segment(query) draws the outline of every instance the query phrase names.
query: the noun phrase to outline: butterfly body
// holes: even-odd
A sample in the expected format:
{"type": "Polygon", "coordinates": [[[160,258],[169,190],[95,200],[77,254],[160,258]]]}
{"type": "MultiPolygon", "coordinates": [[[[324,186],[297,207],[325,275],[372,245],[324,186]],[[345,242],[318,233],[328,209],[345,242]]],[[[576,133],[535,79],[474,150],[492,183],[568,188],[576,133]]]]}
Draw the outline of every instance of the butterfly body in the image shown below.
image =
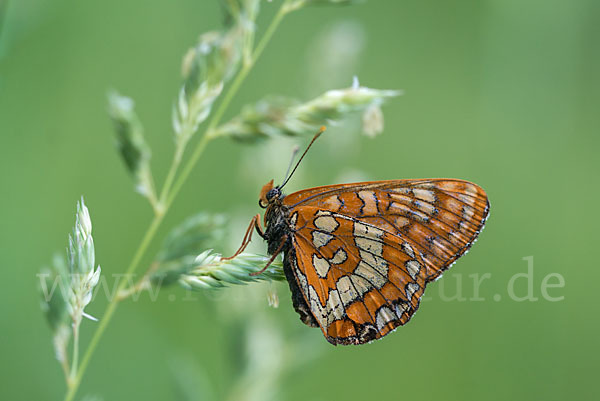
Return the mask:
{"type": "Polygon", "coordinates": [[[448,179],[426,180],[394,180],[335,185],[312,188],[284,196],[279,187],[273,187],[272,181],[264,186],[261,192],[259,204],[266,209],[263,233],[256,216],[255,225],[259,233],[268,242],[268,251],[271,255],[284,254],[284,271],[292,293],[293,305],[303,322],[312,327],[320,327],[327,340],[333,344],[362,344],[384,336],[409,320],[417,309],[426,284],[436,278],[468,250],[482,229],[490,208],[485,192],[478,186],[467,181],[448,179]]]}
{"type": "MultiPolygon", "coordinates": [[[[272,255],[280,253],[284,253],[284,273],[289,284],[294,308],[300,316],[301,321],[312,327],[318,327],[318,324],[311,312],[309,307],[306,303],[293,272],[291,266],[296,257],[292,240],[294,232],[294,228],[292,223],[289,219],[289,208],[283,204],[284,195],[275,188],[273,192],[264,194],[264,199],[267,203],[265,214],[265,229],[263,237],[267,242],[268,249],[268,253],[272,255]]],[[[267,184],[271,187],[272,183],[267,184]]]]}

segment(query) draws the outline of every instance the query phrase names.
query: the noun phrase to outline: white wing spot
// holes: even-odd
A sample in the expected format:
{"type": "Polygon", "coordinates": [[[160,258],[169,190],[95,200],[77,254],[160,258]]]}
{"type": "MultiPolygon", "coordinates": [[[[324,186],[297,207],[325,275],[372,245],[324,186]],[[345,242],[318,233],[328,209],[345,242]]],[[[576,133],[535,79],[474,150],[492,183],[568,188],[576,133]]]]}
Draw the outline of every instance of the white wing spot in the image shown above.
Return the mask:
{"type": "Polygon", "coordinates": [[[333,238],[332,234],[325,233],[318,231],[313,231],[312,236],[313,245],[317,248],[319,248],[329,243],[333,238]]]}
{"type": "Polygon", "coordinates": [[[327,304],[328,314],[328,325],[332,323],[333,321],[341,319],[345,316],[345,310],[342,304],[339,292],[336,290],[330,290],[329,292],[327,304]]]}
{"type": "Polygon", "coordinates": [[[434,215],[436,212],[436,207],[433,205],[429,203],[422,202],[418,202],[418,204],[416,205],[419,210],[429,215],[434,215]]]}
{"type": "Polygon", "coordinates": [[[400,187],[398,188],[393,188],[389,190],[394,193],[398,193],[406,195],[409,195],[412,189],[404,187],[400,187]]]}
{"type": "Polygon", "coordinates": [[[414,293],[420,289],[420,287],[418,284],[414,283],[408,283],[406,286],[406,292],[407,298],[410,302],[411,301],[414,294],[414,293]]]}
{"type": "Polygon", "coordinates": [[[432,191],[424,189],[414,188],[413,191],[414,196],[419,199],[432,203],[434,203],[436,200],[435,194],[432,191]]]}
{"type": "Polygon", "coordinates": [[[334,255],[329,261],[330,262],[334,264],[340,264],[344,263],[347,259],[347,254],[343,249],[339,248],[334,255]]]}
{"type": "Polygon", "coordinates": [[[327,327],[327,313],[325,309],[321,304],[317,293],[311,284],[308,289],[309,289],[308,293],[311,306],[311,311],[316,318],[319,322],[322,327],[327,327]]]}
{"type": "Polygon", "coordinates": [[[462,218],[465,220],[471,220],[475,212],[474,208],[465,205],[464,207],[463,205],[462,218]]]}
{"type": "Polygon", "coordinates": [[[430,221],[430,216],[418,210],[412,210],[411,212],[411,216],[416,220],[419,222],[424,223],[429,223],[430,221]]]}
{"type": "Polygon", "coordinates": [[[383,237],[384,231],[376,227],[366,224],[359,222],[354,222],[354,235],[359,236],[375,238],[379,239],[383,237]]]}
{"type": "Polygon", "coordinates": [[[402,250],[410,257],[414,259],[415,255],[414,251],[410,244],[406,243],[408,242],[403,242],[401,246],[402,250]]]}
{"type": "Polygon", "coordinates": [[[383,246],[382,242],[370,238],[360,237],[355,237],[355,242],[358,248],[362,250],[367,251],[378,256],[382,256],[383,252],[383,246]]]}
{"type": "Polygon", "coordinates": [[[399,214],[403,215],[409,213],[410,213],[410,208],[409,208],[405,205],[401,203],[393,201],[389,203],[389,212],[395,214],[399,214]]]}
{"type": "Polygon", "coordinates": [[[347,276],[343,276],[337,281],[336,285],[338,292],[339,290],[340,297],[345,307],[349,305],[356,299],[358,295],[355,290],[349,277],[347,276]]]}
{"type": "Polygon", "coordinates": [[[475,198],[467,195],[462,194],[458,194],[458,197],[460,201],[466,204],[470,205],[474,205],[475,203],[475,198]]]}
{"type": "Polygon", "coordinates": [[[314,225],[319,229],[324,231],[328,233],[332,233],[339,227],[339,223],[337,222],[333,216],[329,215],[318,216],[314,221],[314,225]]]}
{"type": "Polygon", "coordinates": [[[409,308],[407,304],[403,302],[395,305],[395,311],[399,319],[401,319],[403,313],[407,312],[409,308]]]}
{"type": "Polygon", "coordinates": [[[419,262],[415,260],[410,260],[405,263],[405,267],[407,268],[408,272],[412,278],[414,280],[415,280],[421,268],[421,266],[419,262]]]}
{"type": "Polygon", "coordinates": [[[312,262],[315,269],[318,274],[321,278],[323,278],[327,277],[328,271],[329,273],[330,266],[329,262],[325,259],[319,257],[315,254],[313,254],[313,258],[312,262]]]}
{"type": "Polygon", "coordinates": [[[366,191],[364,190],[358,192],[357,196],[364,202],[364,206],[363,211],[367,214],[372,214],[377,212],[377,204],[376,204],[374,192],[370,191],[366,191]]]}
{"type": "Polygon", "coordinates": [[[358,251],[363,262],[369,265],[379,272],[382,276],[386,277],[388,273],[388,264],[386,260],[378,256],[362,250],[358,251]]]}
{"type": "Polygon", "coordinates": [[[382,288],[386,284],[387,280],[386,276],[383,276],[379,273],[372,267],[366,264],[365,262],[361,261],[356,268],[354,272],[355,275],[361,276],[367,280],[378,289],[382,288]]]}
{"type": "Polygon", "coordinates": [[[366,279],[358,275],[354,274],[349,277],[350,278],[355,288],[358,293],[359,297],[361,297],[366,293],[373,288],[372,284],[366,279]]]}
{"type": "Polygon", "coordinates": [[[384,306],[382,307],[381,307],[377,313],[376,320],[377,327],[380,332],[385,326],[387,324],[397,319],[396,318],[395,314],[388,307],[384,306]]]}

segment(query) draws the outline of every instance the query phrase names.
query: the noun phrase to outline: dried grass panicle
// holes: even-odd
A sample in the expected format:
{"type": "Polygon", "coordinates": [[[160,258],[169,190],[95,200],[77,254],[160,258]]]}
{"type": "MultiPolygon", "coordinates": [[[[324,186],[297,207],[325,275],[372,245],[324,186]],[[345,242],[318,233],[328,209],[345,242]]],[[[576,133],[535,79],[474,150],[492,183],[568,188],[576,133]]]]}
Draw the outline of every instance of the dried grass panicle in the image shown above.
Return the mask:
{"type": "Polygon", "coordinates": [[[109,115],[114,125],[116,134],[116,146],[128,170],[134,178],[136,191],[146,197],[153,203],[156,199],[154,185],[150,167],[151,150],[144,137],[144,132],[143,127],[135,111],[135,106],[134,102],[131,98],[121,95],[115,91],[111,91],[108,95],[108,107],[109,115]]]}
{"type": "Polygon", "coordinates": [[[69,240],[66,259],[59,256],[55,257],[51,269],[44,269],[40,275],[40,288],[42,295],[42,308],[46,315],[49,324],[53,332],[53,341],[56,357],[61,364],[68,382],[72,379],[77,366],[78,342],[79,327],[83,317],[94,318],[85,312],[85,307],[91,302],[93,291],[99,281],[101,271],[100,266],[96,267],[94,243],[92,235],[92,225],[88,210],[82,197],[77,206],[76,222],[69,240]],[[69,374],[67,347],[71,339],[71,333],[74,342],[72,370],[69,374]]]}
{"type": "Polygon", "coordinates": [[[246,106],[239,115],[215,130],[215,136],[226,136],[244,142],[251,142],[277,136],[293,136],[311,134],[326,122],[333,124],[354,113],[360,113],[382,105],[386,99],[400,95],[401,91],[389,90],[382,90],[359,86],[355,80],[355,85],[349,88],[328,91],[304,104],[291,99],[278,97],[267,98],[253,105],[246,106]]]}
{"type": "Polygon", "coordinates": [[[250,275],[263,269],[271,257],[247,253],[243,253],[230,260],[223,260],[220,255],[208,250],[199,255],[196,260],[196,267],[185,274],[181,275],[178,281],[184,288],[195,290],[214,289],[221,288],[230,284],[245,284],[257,281],[280,281],[285,279],[282,262],[277,260],[272,263],[262,274],[255,276],[250,275]]]}
{"type": "Polygon", "coordinates": [[[199,213],[188,218],[182,223],[171,231],[166,238],[154,264],[155,270],[149,277],[154,284],[168,285],[178,281],[181,275],[187,273],[197,266],[196,260],[198,255],[208,248],[220,246],[223,242],[225,235],[225,226],[228,218],[221,214],[199,213]]]}
{"type": "Polygon", "coordinates": [[[92,234],[92,225],[88,210],[82,198],[77,207],[76,223],[72,234],[69,238],[69,246],[67,254],[67,264],[71,278],[70,293],[67,304],[68,309],[74,323],[78,323],[83,316],[91,317],[84,312],[84,308],[90,303],[94,287],[98,284],[101,271],[100,266],[95,267],[95,252],[92,234]]]}
{"type": "Polygon", "coordinates": [[[245,0],[240,2],[236,1],[229,1],[226,9],[228,18],[231,22],[226,30],[208,32],[201,35],[196,45],[189,49],[183,59],[182,70],[184,81],[172,113],[172,122],[178,147],[183,147],[198,129],[199,125],[207,119],[211,112],[213,104],[222,93],[225,83],[230,80],[239,68],[241,60],[247,58],[253,47],[255,28],[254,24],[258,13],[259,0],[245,0]]]}

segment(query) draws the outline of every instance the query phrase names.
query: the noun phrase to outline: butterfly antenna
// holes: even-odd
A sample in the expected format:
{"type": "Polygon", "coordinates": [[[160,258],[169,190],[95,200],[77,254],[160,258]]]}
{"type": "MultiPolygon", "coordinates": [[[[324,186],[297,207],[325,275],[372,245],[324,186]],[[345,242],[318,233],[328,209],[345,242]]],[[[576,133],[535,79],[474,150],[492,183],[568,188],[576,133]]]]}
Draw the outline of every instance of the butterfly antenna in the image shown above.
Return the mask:
{"type": "MultiPolygon", "coordinates": [[[[302,160],[307,153],[310,148],[317,138],[326,130],[326,126],[321,126],[319,130],[315,135],[300,158],[291,172],[287,177],[281,186],[279,186],[279,189],[283,188],[287,183],[289,180],[293,175],[302,160]]],[[[291,167],[291,162],[290,165],[291,167]]],[[[289,167],[288,170],[289,172],[289,167]]]]}
{"type": "Polygon", "coordinates": [[[287,169],[286,173],[284,177],[284,182],[287,181],[289,174],[293,165],[294,160],[299,151],[299,147],[297,146],[293,147],[292,156],[287,169]]]}

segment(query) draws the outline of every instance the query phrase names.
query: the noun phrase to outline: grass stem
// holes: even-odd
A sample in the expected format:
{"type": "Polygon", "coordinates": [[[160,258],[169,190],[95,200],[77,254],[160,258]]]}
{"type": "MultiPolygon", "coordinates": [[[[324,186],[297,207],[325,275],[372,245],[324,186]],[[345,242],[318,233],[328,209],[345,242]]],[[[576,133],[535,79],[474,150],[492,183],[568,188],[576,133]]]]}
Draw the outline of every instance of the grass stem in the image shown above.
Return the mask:
{"type": "Polygon", "coordinates": [[[68,377],[68,384],[72,385],[78,369],[79,351],[79,322],[73,322],[73,345],[72,364],[70,373],[68,377]]]}
{"type": "MultiPolygon", "coordinates": [[[[91,358],[100,340],[118,305],[118,297],[114,296],[110,301],[104,314],[100,320],[99,325],[92,338],[81,361],[79,368],[64,398],[65,401],[72,401],[76,393],[91,358]]],[[[164,215],[156,215],[152,221],[143,238],[131,262],[126,271],[125,276],[133,274],[162,221],[164,215]]],[[[125,288],[127,284],[127,280],[123,280],[118,284],[116,295],[125,288]]]]}
{"type": "MultiPolygon", "coordinates": [[[[289,12],[288,6],[289,0],[285,0],[275,16],[252,54],[251,60],[241,68],[212,118],[206,130],[180,174],[175,178],[184,151],[177,149],[159,198],[157,212],[154,217],[134,255],[125,273],[125,277],[134,273],[176,196],[191,173],[210,140],[215,138],[213,133],[238,90],[276,30],[284,16],[289,12]]],[[[117,309],[119,297],[115,295],[110,301],[89,344],[78,368],[75,361],[73,362],[75,369],[72,373],[76,372],[65,396],[64,401],[72,401],[81,383],[82,378],[103,334],[117,309]]],[[[128,282],[124,280],[118,284],[116,294],[122,293],[128,282]]]]}

